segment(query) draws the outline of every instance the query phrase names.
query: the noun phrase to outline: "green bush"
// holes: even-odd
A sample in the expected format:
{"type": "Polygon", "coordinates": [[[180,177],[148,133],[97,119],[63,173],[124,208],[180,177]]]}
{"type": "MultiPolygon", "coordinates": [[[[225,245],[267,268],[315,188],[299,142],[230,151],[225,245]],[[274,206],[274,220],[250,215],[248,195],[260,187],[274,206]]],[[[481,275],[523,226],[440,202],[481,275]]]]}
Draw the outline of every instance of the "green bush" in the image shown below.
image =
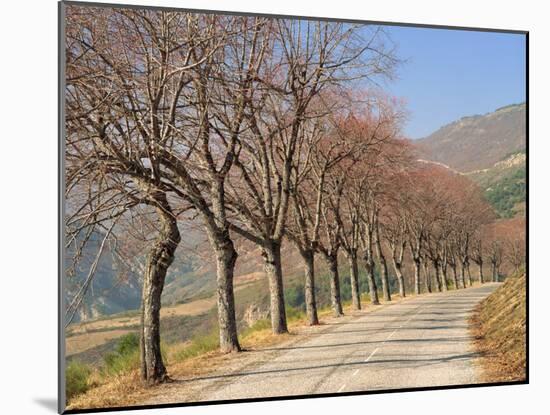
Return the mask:
{"type": "Polygon", "coordinates": [[[87,391],[89,387],[89,382],[88,382],[91,372],[91,370],[89,366],[80,362],[72,360],[68,365],[65,371],[66,383],[66,396],[68,400],[72,399],[74,397],[87,391]]]}
{"type": "Polygon", "coordinates": [[[139,349],[140,338],[137,333],[130,333],[123,336],[118,341],[116,350],[118,354],[122,355],[126,355],[130,354],[139,349]]]}
{"type": "Polygon", "coordinates": [[[284,294],[285,298],[286,305],[295,308],[301,308],[305,309],[305,295],[303,285],[293,284],[286,289],[284,294]]]}
{"type": "Polygon", "coordinates": [[[117,343],[115,352],[109,353],[104,356],[104,366],[103,371],[105,375],[114,375],[134,369],[138,368],[140,359],[139,352],[139,336],[135,333],[131,333],[121,337],[117,343]]]}

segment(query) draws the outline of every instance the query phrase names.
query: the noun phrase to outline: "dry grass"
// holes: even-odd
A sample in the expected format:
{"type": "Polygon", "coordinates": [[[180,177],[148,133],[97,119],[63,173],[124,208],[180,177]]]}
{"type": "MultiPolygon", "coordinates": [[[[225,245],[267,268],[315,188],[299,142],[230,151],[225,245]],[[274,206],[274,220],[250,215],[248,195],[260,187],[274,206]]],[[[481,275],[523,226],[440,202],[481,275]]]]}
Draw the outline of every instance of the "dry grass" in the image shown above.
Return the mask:
{"type": "Polygon", "coordinates": [[[133,332],[133,330],[115,329],[116,330],[103,331],[79,334],[72,336],[66,338],[66,355],[69,356],[88,350],[106,343],[111,340],[121,337],[126,334],[133,332]]]}
{"type": "MultiPolygon", "coordinates": [[[[109,330],[132,327],[140,324],[140,315],[101,319],[72,325],[66,333],[70,335],[83,334],[87,334],[92,331],[109,330]]],[[[215,297],[209,297],[209,298],[197,300],[172,306],[163,307],[161,310],[161,318],[186,315],[187,316],[193,316],[202,314],[210,310],[216,303],[215,297]]]]}
{"type": "Polygon", "coordinates": [[[146,399],[151,392],[150,389],[146,388],[141,381],[138,370],[134,371],[109,378],[108,382],[101,378],[98,373],[94,373],[89,381],[90,387],[89,391],[72,399],[68,402],[67,409],[103,408],[107,407],[128,406],[134,405],[142,399],[146,399]]]}
{"type": "Polygon", "coordinates": [[[526,275],[508,278],[504,284],[492,294],[479,304],[472,318],[473,330],[476,340],[476,346],[483,356],[480,361],[483,368],[483,380],[487,382],[512,381],[525,380],[526,376],[526,275]]]}
{"type": "MultiPolygon", "coordinates": [[[[140,323],[140,317],[138,313],[133,314],[135,315],[114,316],[110,318],[103,318],[82,323],[73,324],[67,329],[66,350],[68,356],[80,353],[92,348],[106,343],[111,340],[122,336],[134,330],[140,323]]],[[[215,295],[207,298],[195,300],[190,302],[171,306],[166,306],[161,309],[161,319],[166,318],[182,316],[197,316],[208,312],[215,306],[217,301],[215,295]]],[[[235,291],[239,291],[251,283],[258,280],[263,274],[258,272],[242,275],[236,283],[235,291]]]]}

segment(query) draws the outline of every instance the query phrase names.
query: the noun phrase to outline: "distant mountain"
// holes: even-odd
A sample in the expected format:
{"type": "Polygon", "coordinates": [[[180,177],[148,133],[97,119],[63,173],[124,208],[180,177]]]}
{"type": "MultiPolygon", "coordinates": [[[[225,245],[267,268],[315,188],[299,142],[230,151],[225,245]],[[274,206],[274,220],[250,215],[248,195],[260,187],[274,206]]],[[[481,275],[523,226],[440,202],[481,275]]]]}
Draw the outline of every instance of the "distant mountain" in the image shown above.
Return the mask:
{"type": "Polygon", "coordinates": [[[498,214],[504,218],[510,218],[516,216],[525,216],[526,186],[526,156],[525,152],[519,152],[510,155],[503,160],[496,163],[490,168],[475,171],[467,173],[467,176],[476,182],[484,191],[486,199],[490,202],[498,214]]]}
{"type": "MultiPolygon", "coordinates": [[[[100,316],[122,312],[131,309],[139,308],[141,298],[140,291],[141,284],[140,277],[133,272],[114,255],[109,252],[104,252],[99,259],[95,273],[81,304],[72,320],[74,322],[86,320],[100,316]]],[[[104,235],[94,231],[90,236],[87,246],[83,251],[81,259],[73,271],[65,276],[65,305],[70,304],[85,282],[104,235]]],[[[74,245],[66,251],[66,269],[72,269],[72,259],[74,252],[74,245]]]]}
{"type": "MultiPolygon", "coordinates": [[[[163,306],[179,304],[210,297],[216,292],[216,265],[210,245],[195,223],[183,223],[179,226],[183,239],[176,252],[174,261],[168,271],[162,297],[163,306]]],[[[110,249],[106,249],[101,257],[91,284],[73,321],[75,323],[138,309],[141,302],[142,277],[139,271],[130,270],[110,249]]],[[[266,282],[261,251],[258,247],[247,241],[236,238],[235,243],[239,253],[235,270],[235,285],[240,286],[247,285],[261,280],[266,282]]],[[[66,288],[65,293],[66,304],[70,303],[85,281],[103,236],[98,233],[93,233],[81,260],[73,275],[65,277],[66,288]]],[[[301,261],[297,252],[290,243],[283,245],[283,265],[286,277],[301,274],[303,270],[301,261]]],[[[73,253],[70,248],[67,253],[67,268],[73,253]]],[[[142,257],[136,259],[144,264],[146,252],[142,257]]]]}
{"type": "Polygon", "coordinates": [[[512,154],[524,151],[526,147],[526,107],[524,103],[502,107],[491,113],[464,117],[454,122],[444,126],[427,137],[416,141],[422,157],[428,160],[440,163],[460,172],[466,173],[478,170],[490,168],[512,154]]]}

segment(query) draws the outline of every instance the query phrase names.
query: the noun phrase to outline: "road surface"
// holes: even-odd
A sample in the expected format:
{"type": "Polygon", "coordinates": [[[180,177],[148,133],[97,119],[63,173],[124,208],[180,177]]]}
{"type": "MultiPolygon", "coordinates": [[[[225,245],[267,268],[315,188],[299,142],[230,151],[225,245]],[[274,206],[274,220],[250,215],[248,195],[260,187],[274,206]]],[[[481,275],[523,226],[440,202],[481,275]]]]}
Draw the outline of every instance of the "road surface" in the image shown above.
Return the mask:
{"type": "Polygon", "coordinates": [[[285,344],[241,354],[213,373],[197,378],[176,379],[174,383],[163,386],[148,404],[301,395],[399,388],[437,386],[478,383],[480,375],[467,319],[476,305],[500,285],[491,283],[472,288],[409,298],[398,303],[384,306],[372,312],[360,312],[338,319],[331,319],[324,326],[311,329],[296,340],[285,344]]]}

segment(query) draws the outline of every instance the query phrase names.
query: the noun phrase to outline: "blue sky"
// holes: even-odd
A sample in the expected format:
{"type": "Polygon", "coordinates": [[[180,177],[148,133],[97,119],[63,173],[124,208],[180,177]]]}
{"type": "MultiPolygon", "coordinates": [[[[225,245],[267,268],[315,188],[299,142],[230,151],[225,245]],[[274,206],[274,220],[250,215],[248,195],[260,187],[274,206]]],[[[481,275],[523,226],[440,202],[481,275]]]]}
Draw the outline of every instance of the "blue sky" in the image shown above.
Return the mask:
{"type": "Polygon", "coordinates": [[[513,34],[389,26],[385,29],[397,46],[397,53],[400,58],[407,60],[397,70],[397,78],[383,85],[392,95],[404,98],[409,115],[404,128],[405,135],[414,139],[426,136],[442,126],[463,116],[490,112],[502,106],[525,101],[525,35],[513,34]]]}

